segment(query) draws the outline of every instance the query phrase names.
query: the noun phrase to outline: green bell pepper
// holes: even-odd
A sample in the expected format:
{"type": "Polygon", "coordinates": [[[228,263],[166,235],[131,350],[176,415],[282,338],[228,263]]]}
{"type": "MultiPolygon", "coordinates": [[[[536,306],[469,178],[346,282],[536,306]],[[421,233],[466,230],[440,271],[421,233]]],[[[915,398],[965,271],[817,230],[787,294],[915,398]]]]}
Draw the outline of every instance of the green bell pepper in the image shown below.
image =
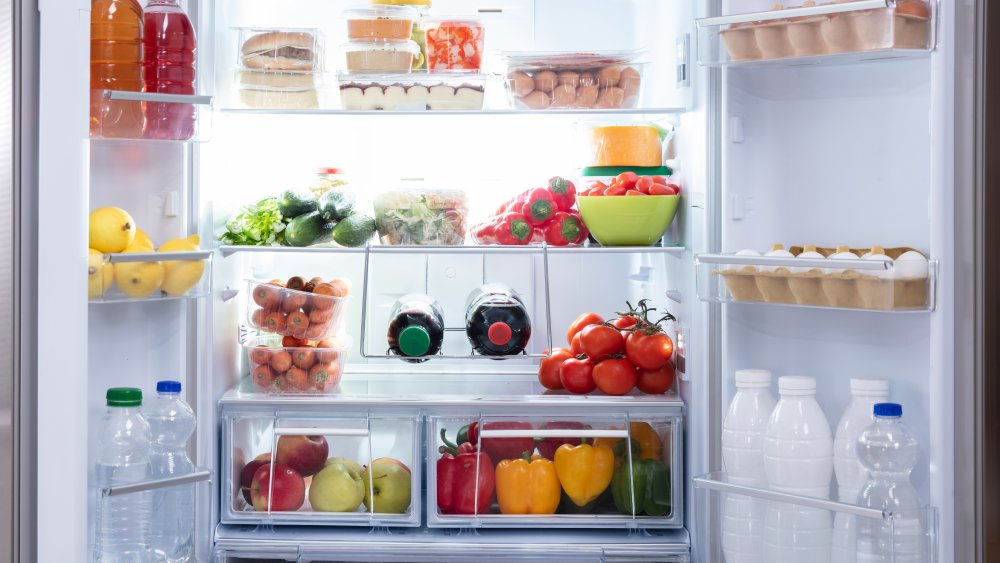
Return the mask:
{"type": "Polygon", "coordinates": [[[611,486],[615,506],[620,513],[632,515],[633,490],[635,502],[635,515],[663,516],[671,512],[670,470],[662,461],[647,459],[632,459],[631,483],[629,465],[626,461],[615,470],[611,486]]]}

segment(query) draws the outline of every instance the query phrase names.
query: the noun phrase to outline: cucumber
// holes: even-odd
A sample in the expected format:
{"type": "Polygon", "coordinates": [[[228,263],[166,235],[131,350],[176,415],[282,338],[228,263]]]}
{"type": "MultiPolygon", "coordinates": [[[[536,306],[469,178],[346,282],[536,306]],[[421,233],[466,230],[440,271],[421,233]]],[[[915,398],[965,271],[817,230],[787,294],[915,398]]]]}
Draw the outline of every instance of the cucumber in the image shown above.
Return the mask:
{"type": "Polygon", "coordinates": [[[294,218],[283,231],[287,244],[291,246],[302,247],[329,241],[332,235],[334,224],[323,219],[317,211],[314,211],[294,218]]]}
{"type": "Polygon", "coordinates": [[[286,190],[280,197],[278,201],[278,209],[284,219],[289,220],[317,210],[319,204],[315,199],[308,195],[297,193],[291,190],[286,190]]]}
{"type": "Polygon", "coordinates": [[[334,188],[321,195],[319,202],[318,209],[323,218],[329,221],[338,221],[343,220],[352,214],[355,204],[355,198],[353,192],[344,189],[334,188]]]}
{"type": "Polygon", "coordinates": [[[349,247],[359,247],[364,245],[374,234],[376,229],[374,219],[362,213],[355,213],[340,221],[333,230],[333,240],[338,244],[349,247]]]}

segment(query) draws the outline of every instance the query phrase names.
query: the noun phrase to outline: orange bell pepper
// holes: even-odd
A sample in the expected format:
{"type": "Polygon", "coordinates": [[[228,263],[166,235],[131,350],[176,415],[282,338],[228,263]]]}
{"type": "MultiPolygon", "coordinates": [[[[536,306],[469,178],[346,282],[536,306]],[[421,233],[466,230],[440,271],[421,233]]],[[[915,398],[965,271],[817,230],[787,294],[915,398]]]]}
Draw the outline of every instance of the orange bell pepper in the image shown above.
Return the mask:
{"type": "Polygon", "coordinates": [[[496,467],[496,491],[501,514],[554,514],[559,505],[561,497],[560,485],[553,462],[535,454],[530,462],[525,458],[503,460],[496,467]]]}
{"type": "MultiPolygon", "coordinates": [[[[645,460],[662,460],[662,443],[657,431],[647,422],[632,422],[629,426],[630,435],[633,447],[638,447],[638,459],[645,460]]],[[[593,445],[601,445],[613,448],[614,452],[617,456],[625,456],[625,452],[622,439],[618,438],[596,438],[593,445]]],[[[633,450],[633,457],[636,451],[633,450]]]]}
{"type": "Polygon", "coordinates": [[[564,444],[556,450],[555,457],[556,474],[563,490],[576,505],[582,507],[594,500],[606,490],[611,482],[614,470],[614,454],[611,448],[605,445],[594,445],[584,444],[576,446],[564,444]]]}

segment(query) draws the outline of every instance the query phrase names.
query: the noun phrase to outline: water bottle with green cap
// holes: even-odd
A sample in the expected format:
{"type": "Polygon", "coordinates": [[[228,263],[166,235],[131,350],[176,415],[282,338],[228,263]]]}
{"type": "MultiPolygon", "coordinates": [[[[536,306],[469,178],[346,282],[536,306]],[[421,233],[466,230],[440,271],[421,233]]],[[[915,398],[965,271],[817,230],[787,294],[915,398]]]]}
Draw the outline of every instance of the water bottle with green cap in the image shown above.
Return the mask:
{"type": "Polygon", "coordinates": [[[438,302],[429,296],[421,294],[408,294],[398,299],[391,310],[387,336],[389,350],[394,354],[398,355],[411,362],[427,361],[427,357],[440,353],[444,335],[443,309],[438,302]]]}

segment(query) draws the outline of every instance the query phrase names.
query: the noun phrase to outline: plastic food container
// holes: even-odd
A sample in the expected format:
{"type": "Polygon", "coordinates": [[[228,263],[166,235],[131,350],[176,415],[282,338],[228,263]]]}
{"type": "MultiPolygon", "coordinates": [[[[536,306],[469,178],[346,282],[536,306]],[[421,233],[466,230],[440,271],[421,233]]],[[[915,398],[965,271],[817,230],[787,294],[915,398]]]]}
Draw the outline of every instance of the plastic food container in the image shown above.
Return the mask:
{"type": "Polygon", "coordinates": [[[423,27],[422,20],[427,17],[431,4],[431,0],[371,0],[371,4],[381,5],[408,6],[413,8],[418,13],[418,19],[414,23],[410,39],[417,42],[422,51],[413,65],[414,70],[426,68],[426,62],[425,33],[423,27]]]}
{"type": "Polygon", "coordinates": [[[455,190],[428,190],[408,189],[382,193],[374,199],[375,221],[382,243],[393,245],[460,245],[464,243],[467,224],[467,200],[464,192],[455,190]]]}
{"type": "Polygon", "coordinates": [[[658,195],[641,197],[607,196],[577,196],[577,203],[584,223],[594,238],[604,246],[650,246],[660,240],[674,218],[680,199],[680,195],[658,195]]]}
{"type": "Polygon", "coordinates": [[[509,101],[512,108],[537,110],[550,109],[619,109],[636,107],[639,101],[644,65],[639,61],[640,51],[588,53],[542,52],[506,52],[501,55],[506,66],[505,83],[509,101]]]}
{"type": "Polygon", "coordinates": [[[418,16],[417,11],[407,6],[381,5],[374,5],[369,7],[364,7],[345,10],[343,14],[347,22],[348,38],[354,40],[410,40],[413,26],[418,16]]]}
{"type": "Polygon", "coordinates": [[[484,48],[484,27],[478,19],[425,19],[422,24],[425,31],[425,42],[428,70],[433,71],[470,70],[480,70],[484,48]]]}
{"type": "Polygon", "coordinates": [[[244,27],[237,28],[239,41],[237,68],[262,71],[307,72],[323,71],[323,62],[324,44],[322,32],[314,28],[255,28],[244,27]]]}
{"type": "Polygon", "coordinates": [[[322,82],[319,72],[274,71],[241,69],[236,72],[236,82],[241,103],[249,108],[278,109],[305,109],[318,107],[318,90],[322,82]]]}
{"type": "Polygon", "coordinates": [[[247,338],[241,343],[247,355],[253,392],[269,394],[329,394],[335,392],[341,378],[343,366],[347,361],[352,342],[349,337],[344,336],[322,341],[302,341],[299,346],[282,346],[282,336],[267,335],[247,338]]]}
{"type": "Polygon", "coordinates": [[[352,72],[398,72],[407,73],[411,71],[413,63],[420,51],[419,45],[410,40],[402,40],[398,41],[361,41],[348,43],[342,46],[345,56],[347,69],[352,72]]]}
{"type": "Polygon", "coordinates": [[[634,172],[639,178],[646,177],[653,177],[658,176],[667,179],[673,174],[673,170],[667,166],[653,167],[634,167],[623,166],[619,167],[589,167],[582,170],[578,185],[579,190],[589,188],[594,182],[602,182],[609,185],[612,179],[625,172],[634,172]]]}
{"type": "Polygon", "coordinates": [[[360,75],[342,72],[338,77],[341,104],[343,109],[360,111],[383,110],[409,111],[418,110],[480,110],[483,106],[487,76],[479,73],[439,74],[415,73],[410,74],[360,75]]]}
{"type": "Polygon", "coordinates": [[[322,284],[331,287],[313,292],[287,289],[276,283],[247,280],[247,321],[253,327],[267,333],[309,340],[322,340],[335,336],[341,327],[349,296],[338,287],[327,283],[322,284]]]}

